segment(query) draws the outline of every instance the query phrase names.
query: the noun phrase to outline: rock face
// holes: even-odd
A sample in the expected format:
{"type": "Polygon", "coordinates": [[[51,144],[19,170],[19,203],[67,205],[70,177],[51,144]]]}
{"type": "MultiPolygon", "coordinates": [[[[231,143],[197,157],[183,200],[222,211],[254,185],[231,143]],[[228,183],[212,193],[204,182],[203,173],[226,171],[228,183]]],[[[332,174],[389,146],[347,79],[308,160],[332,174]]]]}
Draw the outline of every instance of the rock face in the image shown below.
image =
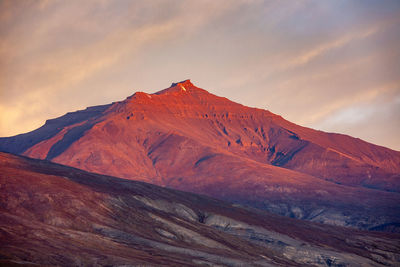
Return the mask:
{"type": "Polygon", "coordinates": [[[47,121],[45,125],[32,132],[8,138],[0,138],[0,150],[53,161],[93,172],[152,183],[163,186],[202,194],[244,205],[252,206],[283,215],[325,223],[371,229],[398,231],[400,224],[400,152],[377,146],[349,136],[322,132],[296,125],[268,111],[244,106],[214,95],[194,85],[187,79],[155,94],[138,92],[123,101],[66,114],[59,118],[47,121]]]}
{"type": "Polygon", "coordinates": [[[156,266],[349,266],[395,266],[400,259],[399,235],[394,233],[368,232],[298,220],[240,207],[210,198],[144,183],[95,174],[49,162],[22,157],[0,152],[0,265],[5,266],[156,266]]]}

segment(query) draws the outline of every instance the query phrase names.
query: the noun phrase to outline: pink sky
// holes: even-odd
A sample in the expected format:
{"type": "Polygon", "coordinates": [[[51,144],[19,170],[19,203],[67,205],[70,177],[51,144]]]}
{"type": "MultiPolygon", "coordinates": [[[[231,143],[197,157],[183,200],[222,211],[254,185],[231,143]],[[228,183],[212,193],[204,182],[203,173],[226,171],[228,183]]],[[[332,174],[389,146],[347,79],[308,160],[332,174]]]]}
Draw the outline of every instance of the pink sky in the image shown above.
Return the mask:
{"type": "Polygon", "coordinates": [[[57,117],[65,113],[90,106],[104,104],[123,99],[137,91],[154,92],[169,86],[173,82],[190,78],[195,85],[245,105],[267,109],[293,122],[321,130],[344,133],[381,145],[400,150],[400,34],[400,1],[394,1],[217,1],[163,1],[31,1],[0,1],[0,136],[8,136],[30,131],[42,125],[46,119],[57,117]]]}

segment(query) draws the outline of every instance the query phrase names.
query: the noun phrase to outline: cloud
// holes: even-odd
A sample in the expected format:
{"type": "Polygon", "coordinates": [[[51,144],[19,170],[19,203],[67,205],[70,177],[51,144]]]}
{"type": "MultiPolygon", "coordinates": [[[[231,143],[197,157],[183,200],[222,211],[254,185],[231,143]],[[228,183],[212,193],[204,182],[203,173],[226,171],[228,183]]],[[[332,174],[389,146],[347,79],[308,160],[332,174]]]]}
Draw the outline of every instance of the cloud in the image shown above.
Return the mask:
{"type": "Polygon", "coordinates": [[[302,123],[312,125],[317,125],[323,123],[320,121],[326,121],[330,119],[333,114],[342,114],[336,118],[347,120],[349,124],[360,118],[364,118],[368,114],[359,114],[355,116],[352,116],[352,110],[348,114],[345,112],[341,112],[344,110],[350,110],[352,107],[373,102],[377,99],[385,95],[394,95],[400,88],[400,81],[392,82],[392,83],[381,86],[377,88],[367,89],[356,94],[348,96],[347,98],[341,98],[334,101],[325,106],[318,112],[313,114],[306,119],[308,120],[302,123]]]}
{"type": "Polygon", "coordinates": [[[373,143],[400,150],[400,140],[397,135],[400,129],[400,81],[395,84],[391,84],[379,91],[379,93],[372,91],[364,97],[350,104],[344,105],[340,108],[335,110],[316,123],[314,126],[331,132],[338,132],[352,135],[373,143]]]}
{"type": "MultiPolygon", "coordinates": [[[[239,3],[233,5],[226,1],[209,1],[202,4],[176,1],[168,2],[163,1],[149,2],[121,2],[122,6],[115,6],[110,2],[101,3],[89,1],[81,3],[80,1],[62,2],[34,1],[23,4],[22,2],[2,2],[3,8],[0,13],[0,18],[12,27],[0,29],[1,38],[0,45],[0,80],[1,92],[0,107],[3,111],[0,115],[0,135],[8,135],[18,133],[23,129],[27,130],[37,126],[37,121],[44,121],[47,116],[55,116],[61,112],[51,112],[51,106],[59,102],[61,97],[74,90],[82,96],[90,96],[94,92],[85,92],[83,87],[87,86],[96,77],[102,80],[101,73],[121,68],[127,60],[134,60],[144,52],[148,53],[148,46],[155,46],[176,39],[183,40],[228,10],[238,7],[239,3]],[[27,112],[37,115],[34,120],[27,120],[27,112]],[[109,15],[110,22],[105,21],[104,15],[109,15]],[[152,11],[160,11],[159,16],[154,15],[152,11]],[[41,96],[33,99],[30,95],[41,96]],[[196,10],[196,12],[187,12],[187,10],[196,10]],[[10,127],[10,125],[19,125],[19,127],[10,127]],[[163,7],[167,12],[160,12],[163,7]]],[[[70,102],[78,96],[69,95],[70,102]]]]}
{"type": "Polygon", "coordinates": [[[378,32],[379,28],[378,26],[372,26],[372,27],[362,31],[363,32],[349,33],[334,40],[318,45],[310,50],[298,55],[293,59],[291,59],[283,64],[279,67],[279,71],[284,71],[291,68],[299,67],[303,65],[307,64],[314,59],[333,49],[338,49],[354,41],[361,39],[367,38],[373,35],[378,32]]]}
{"type": "Polygon", "coordinates": [[[12,105],[0,105],[0,128],[4,132],[2,136],[6,136],[10,135],[14,133],[23,133],[30,129],[37,128],[42,125],[44,121],[43,118],[42,113],[47,113],[49,108],[48,106],[47,99],[43,96],[42,92],[27,92],[24,96],[24,101],[18,102],[13,102],[12,105]],[[48,107],[45,109],[42,107],[48,107]]]}

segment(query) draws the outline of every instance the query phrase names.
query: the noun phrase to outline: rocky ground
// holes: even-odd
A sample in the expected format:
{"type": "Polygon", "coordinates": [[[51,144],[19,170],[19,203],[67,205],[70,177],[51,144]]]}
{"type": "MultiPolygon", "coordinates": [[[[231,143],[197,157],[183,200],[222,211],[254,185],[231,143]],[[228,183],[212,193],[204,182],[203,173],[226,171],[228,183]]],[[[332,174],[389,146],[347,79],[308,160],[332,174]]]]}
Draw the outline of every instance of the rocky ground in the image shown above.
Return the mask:
{"type": "Polygon", "coordinates": [[[4,266],[36,265],[47,266],[233,266],[397,266],[400,260],[400,235],[391,233],[368,232],[298,220],[271,214],[258,210],[241,207],[207,197],[165,188],[141,182],[132,181],[95,174],[41,160],[35,160],[0,152],[0,264],[4,266]]]}

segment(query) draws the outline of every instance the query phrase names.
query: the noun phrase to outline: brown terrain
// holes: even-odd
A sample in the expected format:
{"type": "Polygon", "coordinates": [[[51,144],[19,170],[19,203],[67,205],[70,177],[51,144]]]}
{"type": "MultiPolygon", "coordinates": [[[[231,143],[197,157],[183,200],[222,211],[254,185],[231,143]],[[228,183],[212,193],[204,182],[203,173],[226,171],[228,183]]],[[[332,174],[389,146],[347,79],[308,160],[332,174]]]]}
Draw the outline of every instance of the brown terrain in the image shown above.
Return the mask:
{"type": "Polygon", "coordinates": [[[12,137],[0,138],[0,150],[40,159],[45,159],[92,172],[151,183],[162,186],[206,195],[238,204],[263,209],[277,214],[324,223],[373,230],[400,231],[400,152],[368,143],[362,140],[341,134],[327,133],[296,125],[268,111],[244,106],[214,95],[194,85],[187,79],[155,94],[138,92],[123,101],[69,113],[59,118],[48,120],[40,129],[12,137]]]}
{"type": "Polygon", "coordinates": [[[395,233],[369,232],[344,227],[324,225],[280,216],[254,209],[248,209],[207,197],[157,186],[146,183],[96,174],[42,160],[33,159],[0,152],[0,266],[7,266],[396,266],[400,259],[400,235],[395,233]]]}

